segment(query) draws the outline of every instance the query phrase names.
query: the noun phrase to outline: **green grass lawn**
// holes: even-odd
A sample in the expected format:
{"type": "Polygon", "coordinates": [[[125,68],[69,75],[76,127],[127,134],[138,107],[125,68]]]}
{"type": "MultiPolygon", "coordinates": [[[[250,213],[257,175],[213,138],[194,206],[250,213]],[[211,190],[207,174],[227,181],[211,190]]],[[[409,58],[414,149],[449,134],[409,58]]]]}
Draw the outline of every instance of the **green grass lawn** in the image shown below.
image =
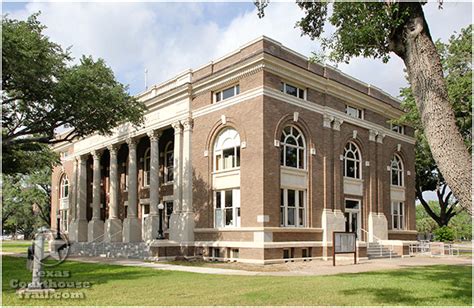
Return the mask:
{"type": "Polygon", "coordinates": [[[2,241],[2,251],[6,252],[23,253],[27,253],[27,249],[32,243],[32,241],[14,240],[16,241],[2,241]]]}
{"type": "Polygon", "coordinates": [[[10,286],[10,280],[15,279],[28,282],[31,278],[31,274],[25,267],[25,258],[3,256],[3,305],[198,305],[427,305],[444,305],[448,306],[461,305],[471,305],[472,295],[471,266],[434,266],[403,269],[399,270],[311,277],[230,276],[198,274],[185,272],[161,271],[145,268],[98,264],[91,264],[68,261],[51,269],[71,271],[71,278],[54,278],[57,280],[82,282],[86,281],[92,284],[90,288],[71,291],[84,291],[85,299],[35,299],[21,299],[16,296],[15,289],[10,286]]]}

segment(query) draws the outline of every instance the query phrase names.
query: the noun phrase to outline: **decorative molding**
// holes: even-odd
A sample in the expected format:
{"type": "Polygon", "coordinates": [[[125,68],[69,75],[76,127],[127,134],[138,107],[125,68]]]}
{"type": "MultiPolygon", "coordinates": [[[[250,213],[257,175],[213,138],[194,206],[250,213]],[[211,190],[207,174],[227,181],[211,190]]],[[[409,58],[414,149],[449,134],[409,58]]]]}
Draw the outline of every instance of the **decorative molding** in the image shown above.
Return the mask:
{"type": "Polygon", "coordinates": [[[323,127],[330,128],[331,128],[331,124],[334,119],[334,117],[327,114],[323,114],[323,127]]]}
{"type": "Polygon", "coordinates": [[[340,131],[340,128],[342,124],[345,121],[343,120],[338,118],[334,118],[333,123],[333,129],[337,131],[340,131]]]}
{"type": "Polygon", "coordinates": [[[188,118],[182,121],[183,129],[185,131],[189,131],[193,129],[193,127],[194,123],[192,118],[188,118]]]}
{"type": "Polygon", "coordinates": [[[368,167],[370,166],[370,161],[365,161],[365,166],[368,167]]]}
{"type": "Polygon", "coordinates": [[[102,151],[100,150],[93,150],[91,153],[92,156],[94,160],[100,160],[102,153],[102,151]]]}
{"type": "Polygon", "coordinates": [[[294,122],[298,122],[299,114],[298,112],[294,112],[293,115],[293,120],[294,122]]]}
{"type": "Polygon", "coordinates": [[[377,136],[377,142],[381,144],[383,144],[383,139],[384,139],[386,135],[382,133],[381,135],[380,132],[377,136]]]}
{"type": "Polygon", "coordinates": [[[371,141],[375,142],[377,137],[379,133],[377,130],[369,129],[369,141],[371,141]]]}
{"type": "Polygon", "coordinates": [[[113,145],[108,145],[107,148],[109,152],[110,156],[117,155],[117,153],[119,149],[119,145],[115,144],[111,144],[113,145]]]}
{"type": "Polygon", "coordinates": [[[171,125],[174,130],[174,134],[177,135],[175,134],[180,134],[182,133],[182,129],[183,129],[181,124],[180,121],[175,121],[177,122],[173,122],[171,125]]]}
{"type": "Polygon", "coordinates": [[[227,120],[225,115],[221,115],[221,122],[224,126],[225,124],[226,126],[227,120]]]}
{"type": "Polygon", "coordinates": [[[407,171],[407,176],[410,176],[411,175],[411,171],[407,171]]]}
{"type": "Polygon", "coordinates": [[[311,155],[316,155],[316,149],[313,147],[311,147],[310,151],[311,155]]]}
{"type": "Polygon", "coordinates": [[[137,139],[135,138],[128,138],[127,137],[126,142],[129,147],[129,149],[136,149],[137,143],[137,139]]]}
{"type": "Polygon", "coordinates": [[[401,150],[401,144],[397,144],[397,151],[400,152],[401,150]]]}
{"type": "Polygon", "coordinates": [[[357,138],[357,130],[353,130],[352,138],[355,139],[357,138]]]}
{"type": "Polygon", "coordinates": [[[204,154],[203,152],[204,157],[208,157],[209,153],[208,154],[208,150],[204,150],[204,154]]]}
{"type": "Polygon", "coordinates": [[[241,143],[241,147],[240,145],[241,149],[245,149],[247,146],[247,142],[246,141],[242,141],[241,143]]]}
{"type": "Polygon", "coordinates": [[[275,139],[274,142],[274,146],[276,147],[280,147],[280,140],[275,139]]]}
{"type": "Polygon", "coordinates": [[[147,131],[148,138],[149,136],[150,141],[159,141],[159,139],[162,135],[162,132],[157,130],[152,130],[148,132],[147,131]]]}

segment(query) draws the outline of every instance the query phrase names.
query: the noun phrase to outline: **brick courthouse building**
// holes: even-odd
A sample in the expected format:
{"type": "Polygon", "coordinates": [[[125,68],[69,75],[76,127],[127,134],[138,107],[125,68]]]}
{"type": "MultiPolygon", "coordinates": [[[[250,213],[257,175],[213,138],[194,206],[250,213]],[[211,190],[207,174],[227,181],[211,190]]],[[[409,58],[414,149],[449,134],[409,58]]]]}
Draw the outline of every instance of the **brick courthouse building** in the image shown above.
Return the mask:
{"type": "Polygon", "coordinates": [[[306,58],[266,36],[242,46],[239,50],[199,68],[187,71],[160,85],[154,86],[137,97],[148,106],[144,126],[136,127],[125,124],[116,128],[111,136],[94,135],[54,148],[61,153],[62,164],[53,171],[52,224],[56,226],[56,215],[60,215],[61,230],[66,231],[73,245],[72,252],[77,254],[139,257],[156,256],[163,258],[181,255],[256,263],[280,262],[286,259],[324,258],[332,253],[332,231],[357,231],[360,258],[367,256],[367,246],[375,243],[391,247],[399,254],[407,254],[409,242],[415,239],[414,140],[412,128],[392,125],[389,121],[402,115],[398,101],[377,89],[354,79],[333,68],[308,62],[306,58]],[[157,240],[159,220],[158,204],[163,204],[165,240],[157,240]]]}

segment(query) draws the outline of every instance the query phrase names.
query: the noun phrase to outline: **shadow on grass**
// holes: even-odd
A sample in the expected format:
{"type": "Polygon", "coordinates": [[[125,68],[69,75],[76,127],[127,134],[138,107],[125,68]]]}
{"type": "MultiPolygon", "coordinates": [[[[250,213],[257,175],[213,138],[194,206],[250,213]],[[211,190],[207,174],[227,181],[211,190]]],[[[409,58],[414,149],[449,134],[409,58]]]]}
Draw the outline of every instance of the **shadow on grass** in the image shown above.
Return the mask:
{"type": "MultiPolygon", "coordinates": [[[[356,288],[340,291],[344,295],[358,295],[372,296],[376,302],[382,303],[385,305],[431,305],[439,299],[441,301],[448,299],[456,299],[470,306],[472,299],[472,267],[468,266],[444,265],[435,265],[437,266],[422,267],[382,272],[371,272],[363,273],[362,275],[376,279],[382,279],[380,285],[372,286],[363,286],[356,288]],[[436,290],[427,288],[424,292],[410,292],[410,289],[418,288],[418,284],[426,283],[430,281],[442,285],[441,289],[437,288],[436,290]],[[400,287],[385,287],[382,282],[390,280],[393,283],[400,282],[400,287]]],[[[342,274],[346,278],[358,276],[356,274],[342,274]]]]}

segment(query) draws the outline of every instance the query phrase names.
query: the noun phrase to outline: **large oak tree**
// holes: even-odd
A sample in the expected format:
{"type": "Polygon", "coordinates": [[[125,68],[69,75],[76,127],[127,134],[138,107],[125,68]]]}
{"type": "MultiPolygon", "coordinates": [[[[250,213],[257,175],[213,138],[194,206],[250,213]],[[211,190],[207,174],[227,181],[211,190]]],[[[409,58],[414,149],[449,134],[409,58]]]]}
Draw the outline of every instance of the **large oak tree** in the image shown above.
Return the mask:
{"type": "MultiPolygon", "coordinates": [[[[392,52],[404,61],[409,81],[427,140],[435,161],[461,206],[472,213],[471,201],[472,185],[472,158],[456,125],[456,120],[450,102],[439,54],[433,41],[423,10],[424,2],[398,2],[394,1],[378,2],[334,2],[330,11],[328,2],[297,1],[297,5],[303,10],[305,15],[297,24],[303,34],[315,39],[321,39],[323,47],[329,50],[332,60],[348,62],[350,58],[358,56],[380,58],[387,62],[392,52]],[[323,32],[326,21],[334,26],[335,32],[328,36],[324,36],[323,32]]],[[[269,0],[255,1],[259,11],[259,16],[263,16],[263,11],[269,0]]]]}
{"type": "Polygon", "coordinates": [[[64,50],[61,46],[53,42],[44,34],[45,26],[38,21],[38,14],[34,14],[25,21],[21,21],[2,16],[2,126],[3,172],[9,174],[29,172],[44,165],[52,156],[45,145],[68,141],[94,133],[109,134],[115,126],[128,121],[138,126],[143,120],[144,105],[128,94],[127,87],[116,81],[114,74],[102,59],[95,60],[91,57],[82,57],[78,63],[73,64],[69,49],[64,50]]]}

